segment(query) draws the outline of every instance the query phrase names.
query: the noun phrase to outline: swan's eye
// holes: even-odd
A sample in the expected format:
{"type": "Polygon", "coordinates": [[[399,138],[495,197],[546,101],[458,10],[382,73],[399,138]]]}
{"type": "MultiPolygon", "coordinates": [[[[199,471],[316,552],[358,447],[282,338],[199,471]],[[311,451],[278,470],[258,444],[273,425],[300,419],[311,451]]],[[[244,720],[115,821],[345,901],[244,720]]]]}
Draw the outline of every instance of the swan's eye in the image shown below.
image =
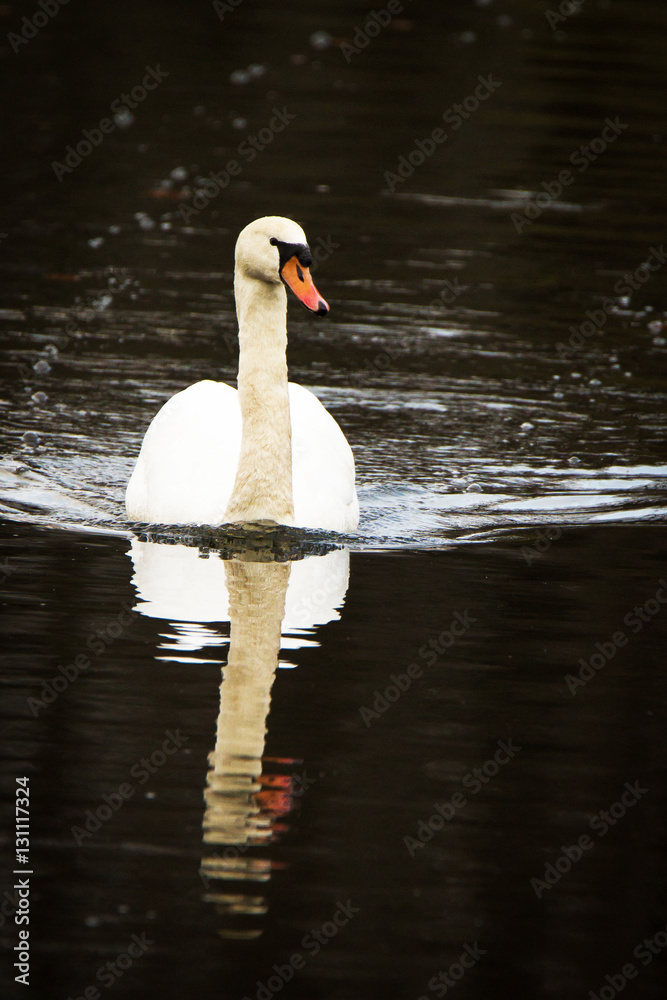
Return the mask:
{"type": "MultiPolygon", "coordinates": [[[[281,271],[292,258],[296,258],[296,263],[301,265],[302,268],[309,268],[312,264],[313,260],[309,247],[305,244],[284,242],[272,236],[269,240],[270,245],[277,247],[279,254],[279,265],[281,271]]],[[[305,280],[300,273],[299,280],[305,280]]]]}

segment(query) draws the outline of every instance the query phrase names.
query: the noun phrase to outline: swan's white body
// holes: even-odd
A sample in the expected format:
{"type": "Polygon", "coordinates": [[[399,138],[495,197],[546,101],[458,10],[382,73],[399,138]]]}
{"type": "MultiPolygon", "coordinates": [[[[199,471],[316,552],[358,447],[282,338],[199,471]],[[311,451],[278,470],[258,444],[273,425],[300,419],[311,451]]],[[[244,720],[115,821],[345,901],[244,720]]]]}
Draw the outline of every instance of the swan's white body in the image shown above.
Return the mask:
{"type": "MultiPolygon", "coordinates": [[[[129,518],[147,523],[218,525],[233,522],[265,521],[346,532],[357,527],[359,516],[352,451],[341,429],[313,393],[299,385],[287,382],[286,351],[286,295],[281,276],[282,268],[276,246],[307,250],[302,229],[291,221],[274,217],[257,221],[244,229],[237,243],[235,277],[240,346],[238,391],[223,383],[204,380],[176,394],[161,409],[148,428],[125,498],[129,518]]],[[[307,267],[296,267],[301,282],[303,271],[311,285],[301,295],[301,287],[289,284],[314,312],[328,310],[309,279],[307,267]]]]}
{"type": "MultiPolygon", "coordinates": [[[[192,385],[172,397],[161,409],[147,430],[136,466],[128,486],[126,499],[128,514],[133,520],[164,524],[220,525],[227,522],[225,515],[232,493],[240,455],[242,421],[238,391],[223,383],[206,380],[192,385]]],[[[337,423],[312,392],[297,384],[288,383],[292,436],[293,523],[298,527],[351,531],[358,525],[359,509],[354,482],[354,460],[350,447],[337,423]]]]}

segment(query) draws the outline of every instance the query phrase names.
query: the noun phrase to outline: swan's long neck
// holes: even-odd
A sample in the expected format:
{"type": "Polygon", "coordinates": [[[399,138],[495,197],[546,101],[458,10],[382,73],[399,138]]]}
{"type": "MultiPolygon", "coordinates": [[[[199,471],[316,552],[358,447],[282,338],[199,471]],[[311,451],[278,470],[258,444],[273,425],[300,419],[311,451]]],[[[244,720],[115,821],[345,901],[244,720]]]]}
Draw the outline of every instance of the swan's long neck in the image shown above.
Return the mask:
{"type": "Polygon", "coordinates": [[[240,457],[234,486],[225,516],[229,522],[268,520],[283,524],[293,524],[292,464],[291,431],[286,353],[287,342],[286,323],[286,293],[283,284],[273,284],[250,277],[237,267],[235,273],[235,288],[240,344],[238,390],[242,421],[242,436],[240,457]]]}

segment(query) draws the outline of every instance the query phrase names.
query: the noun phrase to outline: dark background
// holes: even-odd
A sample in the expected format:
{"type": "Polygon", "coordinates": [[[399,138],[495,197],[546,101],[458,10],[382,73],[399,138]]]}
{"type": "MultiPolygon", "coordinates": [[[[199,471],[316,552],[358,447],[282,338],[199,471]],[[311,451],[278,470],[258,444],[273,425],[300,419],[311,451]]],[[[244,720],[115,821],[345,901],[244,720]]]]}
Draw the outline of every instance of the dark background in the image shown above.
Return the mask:
{"type": "MultiPolygon", "coordinates": [[[[56,1000],[79,996],[102,966],[144,931],[155,944],[113,987],[112,996],[242,1000],[350,897],[361,912],[280,993],[288,999],[433,998],[428,982],[476,940],[488,953],[456,986],[455,997],[588,997],[633,958],[633,948],[665,927],[665,611],[661,611],[574,697],[563,680],[613,635],[634,606],[653,598],[665,573],[665,268],[627,299],[613,288],[665,239],[666,6],[658,2],[588,0],[554,32],[541,2],[412,2],[348,64],[339,48],[369,16],[366,3],[242,3],[220,21],[211,4],[71,2],[16,53],[5,39],[39,8],[27,3],[0,7],[4,189],[0,215],[2,446],[4,669],[2,776],[11,804],[17,774],[32,778],[33,986],[16,994],[56,1000]],[[262,214],[285,214],[302,223],[313,247],[319,238],[338,244],[315,276],[333,311],[322,323],[290,305],[290,374],[318,391],[356,450],[362,514],[342,618],[314,631],[317,646],[289,650],[297,669],[277,671],[265,752],[279,776],[304,769],[318,779],[282,819],[284,831],[255,856],[272,877],[249,888],[268,904],[251,918],[222,912],[206,897],[199,874],[207,758],[213,747],[223,644],[178,659],[160,657],[177,624],[138,616],[93,668],[35,720],[25,701],[85,646],[86,636],[136,601],[121,497],[145,428],[167,396],[202,377],[235,379],[236,345],[231,280],[234,242],[241,227],[262,214]],[[99,832],[77,848],[70,827],[128,777],[130,767],[178,726],[191,737],[186,749],[99,832]],[[369,729],[358,711],[466,608],[479,620],[474,629],[369,729]],[[402,840],[494,752],[501,738],[523,751],[413,860],[402,840]],[[650,792],[540,901],[529,883],[638,779],[650,792]],[[385,194],[385,175],[490,73],[502,86],[392,195],[385,194]],[[170,76],[60,184],[51,166],[157,63],[170,76]],[[298,117],[188,225],[177,209],[283,106],[298,117]],[[510,218],[617,115],[629,128],[532,224],[518,233],[510,218]],[[616,307],[603,328],[566,359],[557,348],[609,297],[616,307]],[[455,277],[467,288],[448,308],[432,303],[455,277]],[[230,76],[255,64],[262,72],[234,84],[230,76]],[[536,553],[546,529],[560,529],[554,541],[536,553]],[[328,45],[315,48],[313,33],[328,32],[328,45]]],[[[665,963],[659,957],[623,990],[628,1000],[663,996],[665,963]]],[[[2,888],[12,885],[13,812],[9,811],[2,888]]],[[[8,961],[17,931],[9,919],[1,928],[8,961]]]]}

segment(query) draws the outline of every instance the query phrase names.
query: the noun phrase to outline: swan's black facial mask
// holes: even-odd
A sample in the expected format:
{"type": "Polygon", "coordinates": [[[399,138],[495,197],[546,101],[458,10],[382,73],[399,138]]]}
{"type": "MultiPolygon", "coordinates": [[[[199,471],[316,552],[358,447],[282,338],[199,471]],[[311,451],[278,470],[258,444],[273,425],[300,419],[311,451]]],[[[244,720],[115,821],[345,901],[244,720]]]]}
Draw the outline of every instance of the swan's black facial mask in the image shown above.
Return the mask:
{"type": "Polygon", "coordinates": [[[278,248],[281,272],[287,262],[295,256],[302,267],[310,268],[312,264],[313,260],[311,252],[308,246],[304,244],[289,243],[277,240],[276,238],[271,238],[270,243],[278,248]]]}
{"type": "Polygon", "coordinates": [[[325,315],[329,310],[328,304],[322,298],[313,283],[309,269],[313,260],[309,247],[304,244],[298,244],[283,242],[271,237],[270,243],[278,248],[280,262],[279,269],[281,278],[286,286],[290,288],[305,307],[319,315],[325,315]]]}

